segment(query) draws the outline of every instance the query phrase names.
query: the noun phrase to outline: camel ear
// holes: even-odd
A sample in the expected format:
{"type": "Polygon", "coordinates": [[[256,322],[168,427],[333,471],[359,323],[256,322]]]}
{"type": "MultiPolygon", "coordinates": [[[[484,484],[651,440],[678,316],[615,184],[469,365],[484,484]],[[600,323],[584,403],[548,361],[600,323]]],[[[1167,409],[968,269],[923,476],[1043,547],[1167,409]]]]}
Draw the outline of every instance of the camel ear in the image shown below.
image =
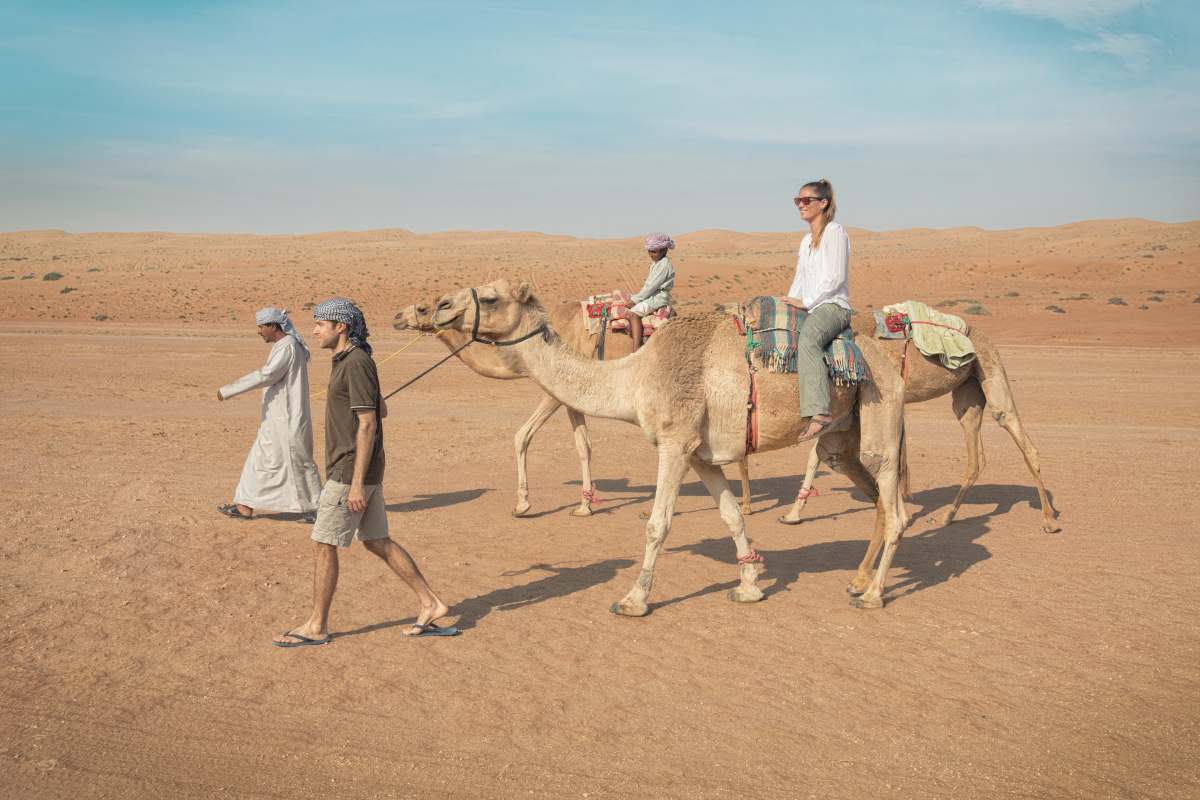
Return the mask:
{"type": "Polygon", "coordinates": [[[518,302],[523,304],[529,302],[533,297],[533,290],[529,282],[522,282],[515,290],[513,294],[514,297],[518,302]]]}

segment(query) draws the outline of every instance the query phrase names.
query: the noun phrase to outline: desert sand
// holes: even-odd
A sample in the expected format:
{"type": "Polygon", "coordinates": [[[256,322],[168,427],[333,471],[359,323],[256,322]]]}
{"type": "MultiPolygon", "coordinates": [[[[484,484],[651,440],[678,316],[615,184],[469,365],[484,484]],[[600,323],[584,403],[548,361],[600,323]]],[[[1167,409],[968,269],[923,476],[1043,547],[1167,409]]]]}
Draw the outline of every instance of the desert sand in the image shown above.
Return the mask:
{"type": "MultiPolygon", "coordinates": [[[[953,495],[966,464],[961,434],[946,398],[908,407],[914,520],[896,557],[884,610],[853,610],[843,591],[866,546],[874,514],[847,480],[823,468],[802,526],[774,522],[799,486],[806,446],[753,457],[751,539],[767,561],[764,603],[740,606],[724,599],[736,576],[733,545],[699,480],[689,477],[659,569],[649,616],[632,620],[607,613],[636,575],[655,476],[655,454],[634,426],[592,419],[595,470],[604,504],[593,518],[569,518],[581,487],[565,415],[550,421],[531,447],[532,519],[513,519],[513,434],[541,397],[529,381],[485,381],[454,360],[393,400],[385,428],[389,524],[449,602],[461,637],[409,640],[399,633],[416,608],[411,594],[359,545],[344,553],[330,646],[286,651],[269,646],[271,636],[302,621],[310,601],[309,527],[283,514],[242,523],[214,513],[230,497],[259,418],[257,394],[218,404],[214,389],[261,364],[267,349],[254,335],[253,310],[283,304],[307,331],[306,304],[342,293],[364,306],[379,361],[413,340],[390,325],[402,305],[499,276],[531,280],[546,304],[641,281],[647,264],[636,240],[587,240],[530,233],[367,231],[298,236],[0,233],[3,434],[10,445],[0,552],[0,788],[10,798],[561,798],[884,797],[1193,798],[1200,795],[1200,632],[1190,600],[1200,560],[1195,470],[1200,452],[1200,225],[1121,220],[1014,230],[852,231],[852,298],[860,311],[912,297],[960,314],[997,340],[1064,530],[1043,535],[1034,491],[1016,448],[996,424],[985,424],[986,470],[953,525],[929,522],[953,495]]],[[[705,231],[676,236],[677,296],[682,312],[787,289],[800,234],[705,231]]],[[[428,337],[380,367],[385,392],[442,356],[446,349],[428,337]]],[[[313,354],[313,393],[328,377],[328,355],[313,354]]],[[[323,402],[313,402],[318,454],[323,452],[323,402]]]]}

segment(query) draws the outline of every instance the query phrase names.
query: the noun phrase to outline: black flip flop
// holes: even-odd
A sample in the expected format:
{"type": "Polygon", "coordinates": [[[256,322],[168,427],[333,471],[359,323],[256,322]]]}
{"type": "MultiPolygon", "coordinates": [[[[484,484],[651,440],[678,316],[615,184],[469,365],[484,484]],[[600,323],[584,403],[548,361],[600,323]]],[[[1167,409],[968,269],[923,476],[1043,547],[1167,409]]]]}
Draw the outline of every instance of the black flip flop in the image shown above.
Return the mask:
{"type": "Polygon", "coordinates": [[[240,512],[236,504],[225,504],[217,507],[218,512],[226,516],[236,519],[240,519],[247,520],[253,518],[240,512]]]}
{"type": "Polygon", "coordinates": [[[441,636],[446,637],[459,635],[460,632],[458,628],[454,626],[441,627],[431,622],[426,624],[415,624],[412,626],[419,630],[415,633],[407,633],[402,635],[412,638],[416,638],[430,636],[441,636]]]}
{"type": "Polygon", "coordinates": [[[324,645],[330,643],[332,637],[328,635],[322,639],[315,639],[288,631],[280,634],[285,637],[292,637],[298,641],[292,642],[286,642],[272,641],[272,645],[283,648],[291,648],[318,645],[324,645]]]}

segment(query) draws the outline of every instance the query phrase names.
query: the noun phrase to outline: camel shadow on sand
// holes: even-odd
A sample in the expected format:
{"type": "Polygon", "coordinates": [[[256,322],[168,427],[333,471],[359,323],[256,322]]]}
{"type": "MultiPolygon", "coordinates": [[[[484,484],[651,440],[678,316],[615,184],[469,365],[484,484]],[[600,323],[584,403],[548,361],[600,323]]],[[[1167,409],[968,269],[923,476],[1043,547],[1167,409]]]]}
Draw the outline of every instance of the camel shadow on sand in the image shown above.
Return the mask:
{"type": "MultiPolygon", "coordinates": [[[[885,600],[891,602],[961,576],[973,566],[990,557],[990,552],[979,540],[990,531],[992,517],[1006,514],[1021,504],[1040,511],[1036,489],[1017,485],[977,484],[967,495],[967,501],[974,505],[996,504],[995,510],[972,516],[961,516],[946,526],[935,521],[935,514],[952,503],[958,485],[929,489],[913,495],[910,504],[922,506],[914,514],[897,551],[888,580],[885,600]]],[[[838,571],[853,574],[866,551],[867,539],[810,543],[791,549],[756,549],[766,560],[767,570],[763,577],[765,597],[786,591],[804,574],[838,571]]],[[[731,567],[735,564],[735,549],[731,539],[727,536],[706,539],[695,543],[669,548],[668,552],[685,552],[703,556],[731,567]]],[[[739,582],[732,580],[711,585],[685,596],[651,604],[652,609],[735,588],[739,582]]],[[[1030,536],[1040,536],[1040,518],[1031,516],[1028,525],[1030,536]]],[[[814,528],[806,524],[797,529],[806,533],[814,532],[814,528]]],[[[865,505],[863,510],[873,511],[873,506],[865,505]]],[[[805,522],[818,521],[820,517],[812,517],[805,522]]]]}

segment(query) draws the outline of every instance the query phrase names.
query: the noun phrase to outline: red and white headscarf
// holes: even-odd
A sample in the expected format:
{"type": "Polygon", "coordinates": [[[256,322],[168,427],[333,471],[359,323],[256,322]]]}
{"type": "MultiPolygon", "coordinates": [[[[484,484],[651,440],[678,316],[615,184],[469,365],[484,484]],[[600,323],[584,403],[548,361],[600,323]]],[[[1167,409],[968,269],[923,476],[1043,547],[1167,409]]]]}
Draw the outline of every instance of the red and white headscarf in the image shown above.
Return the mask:
{"type": "Polygon", "coordinates": [[[655,232],[647,235],[645,238],[645,249],[650,252],[670,250],[675,248],[675,242],[667,234],[655,232]]]}

